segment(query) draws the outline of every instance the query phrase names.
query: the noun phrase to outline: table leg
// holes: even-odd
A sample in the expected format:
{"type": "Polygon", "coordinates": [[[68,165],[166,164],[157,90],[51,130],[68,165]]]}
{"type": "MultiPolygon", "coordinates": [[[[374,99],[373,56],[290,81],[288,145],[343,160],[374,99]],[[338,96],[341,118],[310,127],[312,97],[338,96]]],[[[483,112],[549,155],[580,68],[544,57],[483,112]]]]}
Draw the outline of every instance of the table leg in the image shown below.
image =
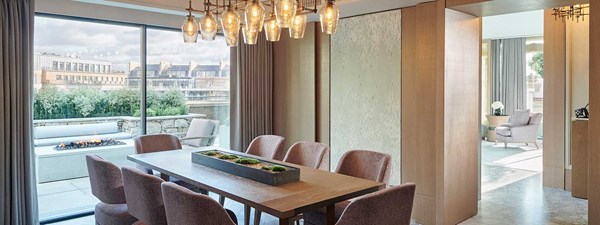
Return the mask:
{"type": "Polygon", "coordinates": [[[249,225],[250,223],[250,215],[251,207],[250,207],[246,205],[244,205],[244,225],[249,225]]]}
{"type": "Polygon", "coordinates": [[[326,207],[326,224],[329,225],[334,225],[335,223],[335,205],[329,205],[327,206],[326,207]]]}
{"type": "Polygon", "coordinates": [[[280,218],[279,221],[279,225],[290,225],[290,218],[280,218]]]}

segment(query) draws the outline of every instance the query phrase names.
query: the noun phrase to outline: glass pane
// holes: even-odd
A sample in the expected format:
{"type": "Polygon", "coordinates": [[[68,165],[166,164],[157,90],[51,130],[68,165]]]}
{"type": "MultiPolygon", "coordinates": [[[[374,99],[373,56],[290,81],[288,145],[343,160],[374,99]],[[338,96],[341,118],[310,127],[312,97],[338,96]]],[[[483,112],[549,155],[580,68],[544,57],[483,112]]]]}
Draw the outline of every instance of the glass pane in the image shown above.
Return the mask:
{"type": "Polygon", "coordinates": [[[139,110],[141,97],[139,84],[128,83],[128,75],[132,67],[140,62],[140,28],[100,23],[35,16],[34,63],[34,140],[37,170],[39,211],[41,219],[75,213],[84,210],[92,210],[98,201],[91,193],[85,157],[86,154],[96,154],[120,166],[133,164],[126,160],[126,156],[135,153],[132,138],[139,134],[139,110]]]}
{"type": "MultiPolygon", "coordinates": [[[[179,137],[204,137],[192,140],[183,141],[184,146],[204,146],[211,145],[229,147],[230,64],[229,55],[230,49],[226,45],[224,37],[218,35],[215,41],[198,41],[198,43],[184,43],[181,32],[168,30],[148,29],[147,38],[147,134],[165,133],[175,135],[179,137]]],[[[131,72],[138,73],[140,68],[136,68],[131,72]]],[[[135,82],[134,78],[129,82],[135,82]]]]}

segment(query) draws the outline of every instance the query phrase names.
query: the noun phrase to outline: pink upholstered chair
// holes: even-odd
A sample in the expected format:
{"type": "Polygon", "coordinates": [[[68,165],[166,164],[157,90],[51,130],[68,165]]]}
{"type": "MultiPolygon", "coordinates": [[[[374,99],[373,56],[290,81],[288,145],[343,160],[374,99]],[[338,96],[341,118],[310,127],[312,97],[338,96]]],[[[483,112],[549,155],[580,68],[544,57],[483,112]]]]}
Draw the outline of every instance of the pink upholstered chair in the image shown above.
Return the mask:
{"type": "Polygon", "coordinates": [[[231,211],[225,209],[210,197],[192,192],[173,183],[166,182],[162,184],[162,190],[167,220],[168,224],[177,225],[233,225],[237,224],[237,219],[231,211]]]}
{"type": "Polygon", "coordinates": [[[292,145],[288,151],[283,161],[295,164],[309,167],[317,169],[329,170],[329,146],[325,144],[314,142],[310,142],[304,141],[302,142],[298,142],[292,145]]]}
{"type": "Polygon", "coordinates": [[[102,201],[96,204],[94,212],[95,220],[97,225],[130,225],[138,220],[136,218],[129,214],[123,187],[123,181],[120,169],[114,164],[104,160],[100,157],[96,155],[87,155],[86,159],[92,194],[102,201]]]}
{"type": "Polygon", "coordinates": [[[342,214],[336,225],[362,225],[367,224],[390,225],[409,225],[413,207],[416,185],[412,183],[408,183],[400,186],[393,187],[373,193],[365,195],[354,200],[348,205],[342,214]]]}
{"type": "Polygon", "coordinates": [[[139,219],[136,225],[167,225],[167,222],[161,187],[163,180],[155,176],[147,174],[137,169],[129,167],[122,167],[122,173],[124,181],[124,189],[129,213],[139,219]]]}
{"type": "MultiPolygon", "coordinates": [[[[383,183],[388,185],[391,172],[391,156],[387,154],[378,152],[363,150],[351,150],[342,155],[335,172],[346,175],[370,180],[383,183]]],[[[306,222],[309,224],[325,224],[325,209],[305,213],[304,217],[306,222]]],[[[352,201],[346,201],[335,204],[335,215],[336,219],[340,218],[342,213],[351,202],[352,201]]]]}
{"type": "Polygon", "coordinates": [[[246,152],[248,154],[249,154],[266,158],[271,159],[279,160],[283,160],[285,153],[283,148],[284,138],[280,136],[272,135],[263,135],[255,138],[250,144],[246,152]]]}
{"type": "MultiPolygon", "coordinates": [[[[182,149],[182,146],[178,137],[170,134],[153,134],[151,135],[145,135],[139,136],[134,139],[134,143],[137,154],[149,153],[182,149]]],[[[208,192],[192,185],[176,179],[169,177],[169,181],[174,182],[189,189],[194,191],[203,193],[208,195],[208,192]]],[[[155,174],[152,170],[144,167],[140,165],[136,165],[136,169],[137,168],[149,174],[155,174]]]]}

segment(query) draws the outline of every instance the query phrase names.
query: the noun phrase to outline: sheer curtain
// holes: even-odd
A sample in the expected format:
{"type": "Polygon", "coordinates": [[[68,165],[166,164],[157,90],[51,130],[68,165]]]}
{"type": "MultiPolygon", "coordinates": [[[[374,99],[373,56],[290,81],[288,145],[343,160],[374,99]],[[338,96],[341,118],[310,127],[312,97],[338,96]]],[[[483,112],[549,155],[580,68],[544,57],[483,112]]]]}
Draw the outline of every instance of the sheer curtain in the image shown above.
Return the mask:
{"type": "Polygon", "coordinates": [[[38,224],[37,211],[35,174],[32,147],[32,115],[31,108],[33,68],[33,38],[34,0],[2,0],[0,4],[0,28],[1,32],[0,41],[0,161],[0,223],[14,225],[25,225],[38,224]]]}
{"type": "Polygon", "coordinates": [[[263,31],[258,38],[258,43],[254,45],[246,45],[241,42],[237,48],[232,48],[231,54],[232,58],[231,75],[231,148],[237,150],[244,151],[253,139],[259,135],[272,134],[273,130],[273,118],[272,114],[273,98],[273,43],[266,41],[263,31]]]}
{"type": "Polygon", "coordinates": [[[511,115],[517,110],[521,110],[526,109],[527,105],[526,66],[526,38],[513,38],[509,39],[492,40],[490,48],[491,75],[492,83],[492,102],[499,101],[505,105],[504,114],[511,115]]]}

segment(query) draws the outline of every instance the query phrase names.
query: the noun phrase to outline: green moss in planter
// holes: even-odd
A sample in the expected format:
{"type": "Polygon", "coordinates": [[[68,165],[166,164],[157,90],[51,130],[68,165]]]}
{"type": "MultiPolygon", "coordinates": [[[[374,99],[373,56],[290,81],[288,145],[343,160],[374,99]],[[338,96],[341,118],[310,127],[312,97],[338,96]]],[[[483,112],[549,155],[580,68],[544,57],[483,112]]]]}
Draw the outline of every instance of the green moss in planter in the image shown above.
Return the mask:
{"type": "Polygon", "coordinates": [[[215,151],[211,151],[203,153],[208,156],[216,156],[218,153],[215,151]]]}
{"type": "Polygon", "coordinates": [[[220,159],[227,160],[231,160],[236,159],[239,157],[235,155],[222,155],[218,158],[220,159]]]}
{"type": "Polygon", "coordinates": [[[272,169],[272,171],[277,172],[282,172],[287,170],[285,167],[281,166],[273,166],[272,169]]]}
{"type": "Polygon", "coordinates": [[[251,165],[258,164],[261,162],[255,159],[247,158],[242,158],[235,161],[235,162],[239,164],[251,165]]]}
{"type": "Polygon", "coordinates": [[[272,168],[268,166],[264,166],[260,168],[263,170],[270,171],[272,170],[272,168]]]}

